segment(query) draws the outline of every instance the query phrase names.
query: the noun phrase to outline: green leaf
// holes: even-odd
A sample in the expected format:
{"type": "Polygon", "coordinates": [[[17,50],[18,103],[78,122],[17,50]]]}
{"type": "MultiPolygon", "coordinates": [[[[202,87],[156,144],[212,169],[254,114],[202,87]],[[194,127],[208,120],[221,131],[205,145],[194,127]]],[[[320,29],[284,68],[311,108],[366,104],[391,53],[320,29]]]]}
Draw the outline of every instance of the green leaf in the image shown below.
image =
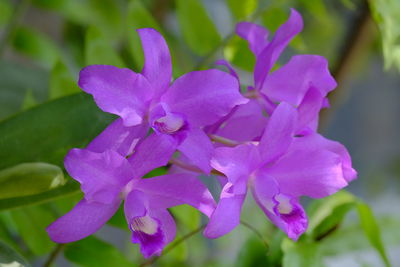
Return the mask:
{"type": "Polygon", "coordinates": [[[250,15],[257,9],[258,1],[256,0],[227,0],[227,3],[236,20],[240,20],[245,19],[250,15]]]}
{"type": "Polygon", "coordinates": [[[202,4],[199,0],[177,0],[177,13],[178,19],[180,26],[181,31],[185,41],[192,50],[196,53],[200,55],[204,55],[208,53],[214,49],[218,46],[221,40],[220,36],[215,26],[211,20],[202,4]]]}
{"type": "Polygon", "coordinates": [[[124,63],[107,38],[103,35],[101,31],[93,26],[91,26],[87,31],[85,38],[85,65],[99,64],[112,65],[119,67],[124,67],[124,63]]]}
{"type": "Polygon", "coordinates": [[[69,244],[64,250],[64,254],[67,259],[81,266],[91,267],[95,267],[124,266],[136,266],[136,265],[128,261],[124,255],[116,248],[112,245],[92,236],[90,236],[80,241],[69,244]]]}
{"type": "Polygon", "coordinates": [[[13,10],[12,5],[10,0],[2,0],[4,1],[0,1],[0,26],[4,25],[4,24],[8,23],[9,20],[12,14],[13,10]]]}
{"type": "Polygon", "coordinates": [[[8,198],[12,198],[37,194],[50,190],[65,184],[65,181],[63,171],[57,166],[40,162],[35,163],[23,163],[0,171],[0,199],[8,198]]]}
{"type": "Polygon", "coordinates": [[[129,41],[129,50],[137,66],[143,66],[144,62],[144,58],[141,43],[139,37],[135,30],[141,28],[153,28],[161,32],[162,32],[160,27],[149,11],[144,7],[140,0],[131,0],[128,5],[127,24],[127,32],[126,34],[129,41]]]}
{"type": "Polygon", "coordinates": [[[17,209],[10,212],[19,234],[25,242],[28,247],[34,254],[38,255],[42,255],[52,250],[55,245],[50,239],[46,231],[46,227],[53,222],[56,218],[49,208],[48,206],[39,206],[25,207],[21,209],[17,209]]]}
{"type": "Polygon", "coordinates": [[[75,93],[80,92],[80,90],[74,78],[69,71],[66,65],[59,59],[55,64],[52,69],[50,78],[49,97],[51,99],[53,99],[68,95],[75,93]]]}
{"type": "Polygon", "coordinates": [[[31,89],[28,89],[26,92],[24,99],[22,103],[22,110],[25,110],[34,107],[36,104],[37,106],[37,101],[36,101],[32,91],[31,89]]]}
{"type": "Polygon", "coordinates": [[[183,226],[187,231],[191,231],[196,229],[200,226],[200,222],[201,216],[200,212],[194,208],[188,205],[182,205],[171,208],[172,213],[178,222],[180,226],[183,226]]]}
{"type": "Polygon", "coordinates": [[[59,51],[57,47],[51,39],[46,36],[42,33],[30,28],[26,27],[19,27],[16,31],[13,41],[13,45],[16,50],[21,53],[32,58],[33,59],[41,62],[44,66],[49,67],[53,65],[56,60],[59,56],[59,51]]]}
{"type": "Polygon", "coordinates": [[[47,162],[59,166],[63,166],[63,160],[68,150],[75,147],[83,147],[103,130],[112,120],[114,116],[100,111],[94,103],[91,96],[81,93],[65,97],[37,106],[4,121],[0,122],[0,130],[1,134],[0,139],[0,169],[9,167],[26,162],[47,162]]]}
{"type": "Polygon", "coordinates": [[[255,63],[255,57],[250,50],[246,41],[242,39],[237,36],[234,36],[230,41],[224,48],[224,54],[225,58],[233,64],[247,71],[253,71],[255,63]]]}
{"type": "Polygon", "coordinates": [[[4,267],[8,266],[13,267],[26,267],[31,265],[19,254],[10,247],[4,243],[0,241],[0,266],[4,266],[4,267]]]}
{"type": "Polygon", "coordinates": [[[268,256],[267,258],[267,250],[266,246],[262,243],[258,237],[251,236],[245,243],[242,247],[238,255],[236,262],[235,267],[261,266],[270,266],[270,261],[268,256]]]}
{"type": "Polygon", "coordinates": [[[282,244],[282,248],[284,252],[282,267],[322,267],[322,257],[321,252],[317,243],[301,242],[295,242],[289,239],[285,239],[282,244]]]}
{"type": "Polygon", "coordinates": [[[383,54],[385,61],[385,69],[388,69],[392,67],[396,67],[400,72],[400,29],[398,26],[400,23],[400,1],[396,0],[376,0],[374,1],[369,1],[372,13],[374,19],[378,25],[381,33],[382,42],[383,54]]]}
{"type": "Polygon", "coordinates": [[[361,225],[367,237],[371,244],[377,251],[384,262],[385,266],[390,267],[391,265],[388,259],[381,237],[380,230],[377,223],[372,211],[368,205],[359,201],[357,204],[357,209],[360,219],[361,225]]]}

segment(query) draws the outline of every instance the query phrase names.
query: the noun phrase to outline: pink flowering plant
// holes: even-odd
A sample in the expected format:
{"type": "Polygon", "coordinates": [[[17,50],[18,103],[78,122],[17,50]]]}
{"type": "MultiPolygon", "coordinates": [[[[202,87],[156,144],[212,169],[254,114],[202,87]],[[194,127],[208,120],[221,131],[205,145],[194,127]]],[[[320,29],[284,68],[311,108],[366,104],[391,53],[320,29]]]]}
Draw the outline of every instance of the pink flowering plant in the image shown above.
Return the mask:
{"type": "Polygon", "coordinates": [[[249,190],[257,204],[269,220],[295,242],[308,228],[308,217],[300,201],[300,197],[322,198],[333,194],[347,186],[357,175],[348,152],[342,144],[328,139],[317,133],[319,110],[330,106],[326,95],[336,87],[335,79],[330,75],[326,58],[315,55],[294,55],[283,67],[270,71],[291,39],[302,30],[303,22],[299,13],[292,9],[289,19],[269,38],[267,29],[251,22],[242,22],[236,25],[236,33],[248,42],[249,48],[255,56],[254,81],[244,92],[240,88],[240,77],[226,60],[219,60],[217,64],[226,66],[230,72],[214,69],[189,72],[172,81],[172,64],[168,46],[160,33],[150,28],[139,29],[145,60],[142,71],[137,73],[129,69],[106,65],[90,65],[81,70],[78,83],[81,89],[92,96],[98,107],[105,112],[114,114],[119,117],[84,148],[73,148],[65,158],[65,167],[71,177],[80,183],[84,197],[73,209],[50,225],[47,231],[52,240],[59,243],[74,242],[95,233],[110,219],[122,203],[128,227],[131,231],[133,243],[138,243],[144,257],[159,255],[176,236],[176,223],[167,208],[184,204],[191,205],[209,219],[203,233],[206,238],[218,238],[229,233],[239,224],[242,206],[249,190]],[[205,176],[209,179],[217,179],[221,186],[219,197],[214,198],[199,176],[205,176]],[[142,177],[158,167],[169,165],[168,174],[149,178],[142,177]]]}

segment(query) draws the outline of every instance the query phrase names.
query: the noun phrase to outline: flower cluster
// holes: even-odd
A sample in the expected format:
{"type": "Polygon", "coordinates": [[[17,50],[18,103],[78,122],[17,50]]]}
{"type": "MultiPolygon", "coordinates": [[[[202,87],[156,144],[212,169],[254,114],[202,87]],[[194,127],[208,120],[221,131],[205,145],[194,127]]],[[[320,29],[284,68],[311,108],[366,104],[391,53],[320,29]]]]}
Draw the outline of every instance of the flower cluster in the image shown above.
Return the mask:
{"type": "Polygon", "coordinates": [[[356,177],[349,154],[343,145],[325,138],[316,132],[320,109],[330,106],[326,95],[337,86],[328,69],[327,62],[323,57],[314,55],[297,55],[292,57],[287,64],[272,72],[271,71],[279,56],[290,41],[302,28],[302,18],[296,11],[292,10],[288,21],[279,28],[272,39],[268,41],[268,31],[259,25],[247,22],[238,23],[236,33],[247,41],[256,58],[254,73],[254,83],[241,93],[239,76],[226,60],[219,60],[217,64],[227,66],[229,73],[215,69],[190,72],[171,82],[172,74],[171,58],[166,42],[158,32],[150,28],[138,30],[144,51],[145,63],[141,73],[106,65],[94,65],[86,67],[80,72],[79,85],[83,91],[93,95],[95,102],[103,111],[117,115],[117,119],[111,124],[84,149],[72,149],[65,158],[65,168],[71,176],[80,183],[85,197],[69,212],[50,225],[47,230],[52,240],[61,243],[72,242],[93,234],[112,217],[123,201],[127,223],[132,233],[132,242],[140,244],[142,254],[146,257],[160,254],[165,246],[175,238],[176,225],[167,208],[188,203],[210,218],[203,234],[209,238],[217,238],[230,232],[239,224],[242,205],[249,189],[257,203],[269,219],[295,241],[307,228],[307,216],[298,199],[302,196],[321,198],[337,192],[356,177]],[[219,179],[222,188],[217,204],[206,187],[198,178],[199,174],[219,179]],[[144,179],[144,175],[154,169],[168,164],[172,165],[166,175],[144,179]]]}

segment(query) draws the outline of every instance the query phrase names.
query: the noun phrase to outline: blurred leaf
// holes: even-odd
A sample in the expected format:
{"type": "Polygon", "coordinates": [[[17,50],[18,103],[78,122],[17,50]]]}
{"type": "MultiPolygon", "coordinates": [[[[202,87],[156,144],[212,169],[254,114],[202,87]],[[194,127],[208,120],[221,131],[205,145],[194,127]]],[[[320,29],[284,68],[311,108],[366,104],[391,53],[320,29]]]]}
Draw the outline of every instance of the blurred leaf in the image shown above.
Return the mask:
{"type": "Polygon", "coordinates": [[[0,266],[2,266],[7,267],[5,266],[13,267],[17,267],[30,266],[30,265],[20,254],[15,251],[10,247],[4,243],[0,241],[0,266]]]}
{"type": "Polygon", "coordinates": [[[50,251],[56,245],[50,239],[45,229],[51,223],[56,219],[52,212],[45,206],[34,206],[30,207],[24,207],[24,208],[11,211],[11,215],[13,220],[16,225],[18,232],[29,248],[34,254],[38,255],[42,255],[50,251]]]}
{"type": "Polygon", "coordinates": [[[62,61],[58,60],[53,67],[50,78],[49,97],[51,99],[53,99],[68,95],[75,93],[80,92],[80,90],[74,78],[69,71],[66,65],[62,61]]]}
{"type": "Polygon", "coordinates": [[[59,56],[59,52],[58,49],[51,39],[46,36],[40,32],[30,28],[26,27],[21,27],[16,30],[15,35],[13,41],[13,45],[15,49],[19,52],[36,60],[43,64],[44,66],[49,67],[53,65],[56,60],[59,56]]]}
{"type": "Polygon", "coordinates": [[[377,250],[383,261],[387,267],[391,266],[387,257],[386,253],[381,237],[380,230],[378,226],[375,218],[370,207],[366,204],[358,201],[357,205],[357,209],[360,219],[361,225],[368,239],[373,247],[377,250]]]}
{"type": "Polygon", "coordinates": [[[268,256],[267,258],[267,249],[263,243],[261,242],[259,238],[255,237],[250,237],[245,243],[242,247],[237,257],[235,267],[261,266],[271,266],[270,261],[268,256]]]}
{"type": "Polygon", "coordinates": [[[107,223],[112,226],[117,227],[124,230],[129,231],[129,227],[128,225],[125,217],[123,205],[121,205],[117,211],[107,223]]]}
{"type": "Polygon", "coordinates": [[[237,36],[234,36],[230,41],[224,48],[224,57],[233,64],[247,71],[253,71],[253,70],[255,63],[255,57],[250,50],[246,41],[242,39],[237,36]]]}
{"type": "Polygon", "coordinates": [[[102,34],[100,30],[92,26],[87,31],[85,38],[85,64],[88,65],[96,64],[113,65],[119,67],[124,67],[124,63],[116,51],[106,37],[102,34]]]}
{"type": "Polygon", "coordinates": [[[289,13],[287,9],[282,7],[282,5],[278,2],[274,2],[274,5],[265,10],[262,14],[261,17],[262,22],[265,27],[271,32],[275,32],[281,24],[282,25],[288,18],[289,13]]]}
{"type": "Polygon", "coordinates": [[[219,44],[221,40],[220,36],[215,26],[211,20],[202,4],[199,0],[177,0],[177,9],[176,9],[181,31],[185,41],[192,50],[196,53],[200,55],[204,55],[216,48],[219,44]]]}
{"type": "Polygon", "coordinates": [[[34,107],[36,104],[37,106],[37,101],[35,99],[33,93],[31,89],[28,89],[26,92],[24,99],[22,103],[22,110],[25,110],[34,107]]]}
{"type": "Polygon", "coordinates": [[[0,1],[0,26],[4,25],[4,24],[8,23],[9,20],[13,11],[12,5],[10,0],[4,0],[0,1]]]}
{"type": "Polygon", "coordinates": [[[112,121],[113,116],[99,110],[94,103],[91,96],[82,93],[61,98],[35,107],[18,115],[1,122],[0,123],[0,130],[1,134],[0,141],[0,169],[6,168],[24,162],[34,162],[38,161],[63,166],[63,159],[69,149],[76,147],[83,147],[112,121]]]}
{"type": "Polygon", "coordinates": [[[324,20],[329,15],[326,9],[325,5],[324,0],[315,0],[311,1],[307,0],[299,0],[300,4],[308,11],[316,17],[320,19],[320,20],[324,20]]]}
{"type": "Polygon", "coordinates": [[[282,244],[282,248],[284,252],[282,267],[322,267],[322,257],[321,252],[317,243],[299,242],[295,242],[289,239],[285,239],[282,244]]]}
{"type": "Polygon", "coordinates": [[[129,42],[129,49],[134,59],[137,66],[139,67],[143,66],[144,62],[144,58],[143,54],[140,40],[138,35],[135,30],[141,28],[153,28],[161,32],[162,32],[160,27],[149,11],[144,7],[140,0],[131,0],[128,5],[127,26],[127,35],[129,42]]]}
{"type": "Polygon", "coordinates": [[[64,177],[62,170],[57,166],[40,162],[34,163],[23,163],[0,171],[0,199],[8,198],[12,198],[37,194],[60,186],[66,183],[64,177]]]}
{"type": "Polygon", "coordinates": [[[196,230],[199,226],[200,228],[200,223],[201,215],[199,211],[192,207],[188,205],[179,205],[181,206],[176,206],[170,209],[172,213],[178,222],[180,226],[182,226],[188,230],[189,231],[196,230]]]}
{"type": "Polygon", "coordinates": [[[112,245],[92,236],[90,236],[82,240],[70,244],[65,248],[64,253],[65,257],[72,262],[76,263],[80,266],[92,267],[127,266],[136,266],[136,265],[128,261],[122,253],[116,248],[112,245]]]}
{"type": "Polygon", "coordinates": [[[400,72],[400,29],[398,26],[400,23],[400,1],[396,0],[376,0],[374,1],[369,1],[372,13],[374,19],[378,25],[381,33],[382,41],[383,53],[385,61],[385,69],[389,69],[390,67],[395,66],[400,72]]]}
{"type": "Polygon", "coordinates": [[[0,61],[0,120],[14,113],[21,111],[21,107],[23,107],[24,101],[29,93],[27,91],[31,91],[34,98],[39,103],[45,100],[47,96],[47,84],[48,78],[47,74],[44,70],[27,66],[13,62],[7,61],[0,61]]]}
{"type": "Polygon", "coordinates": [[[257,9],[258,1],[256,0],[227,0],[227,3],[236,20],[241,20],[246,18],[250,15],[257,9]]]}

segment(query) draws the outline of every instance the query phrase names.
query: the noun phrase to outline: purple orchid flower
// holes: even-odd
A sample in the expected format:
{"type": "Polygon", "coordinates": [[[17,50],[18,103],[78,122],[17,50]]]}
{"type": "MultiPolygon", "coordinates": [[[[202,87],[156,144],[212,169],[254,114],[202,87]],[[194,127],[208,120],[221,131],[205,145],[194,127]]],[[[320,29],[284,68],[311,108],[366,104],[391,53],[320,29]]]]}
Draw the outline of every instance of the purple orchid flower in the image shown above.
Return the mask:
{"type": "Polygon", "coordinates": [[[251,143],[243,144],[232,148],[224,147],[216,148],[211,162],[212,167],[226,175],[227,179],[221,193],[219,202],[209,221],[204,233],[208,238],[217,238],[229,232],[239,224],[241,208],[247,193],[247,188],[251,188],[252,193],[257,203],[272,222],[286,233],[290,239],[296,240],[307,228],[308,221],[306,214],[299,201],[299,197],[304,196],[315,198],[321,198],[334,193],[344,187],[357,176],[351,165],[351,160],[347,151],[341,144],[326,139],[316,133],[301,137],[294,137],[297,123],[298,111],[288,103],[282,102],[276,108],[268,121],[267,125],[258,145],[251,143]]]}
{"type": "Polygon", "coordinates": [[[140,244],[142,254],[146,257],[160,254],[165,245],[174,239],[176,231],[175,223],[167,208],[178,205],[187,204],[191,205],[209,217],[215,208],[215,203],[209,191],[196,177],[189,173],[178,173],[145,179],[140,179],[143,175],[153,169],[166,164],[173,152],[171,149],[169,154],[163,154],[175,141],[171,136],[157,141],[158,136],[151,136],[138,145],[134,154],[128,160],[117,152],[109,150],[99,153],[93,152],[87,149],[72,149],[65,158],[65,166],[69,174],[81,184],[81,188],[84,193],[84,198],[69,212],[51,224],[47,229],[49,235],[54,242],[65,243],[76,241],[91,235],[101,228],[115,213],[123,200],[126,219],[129,227],[132,232],[132,242],[140,244]]]}
{"type": "Polygon", "coordinates": [[[162,136],[159,140],[172,136],[176,140],[173,149],[177,149],[193,162],[192,163],[207,173],[211,170],[209,163],[213,148],[210,140],[201,128],[214,123],[222,117],[229,113],[233,107],[248,102],[238,91],[238,81],[229,74],[216,69],[190,72],[178,78],[170,85],[172,74],[171,59],[167,44],[161,35],[155,29],[139,29],[138,33],[141,39],[145,57],[145,63],[141,73],[136,73],[128,69],[121,69],[113,66],[99,65],[88,66],[80,72],[79,85],[85,92],[93,95],[97,104],[103,111],[115,114],[120,117],[103,132],[88,148],[93,151],[100,152],[104,142],[124,156],[129,155],[137,142],[145,136],[150,126],[156,134],[162,136]]]}

